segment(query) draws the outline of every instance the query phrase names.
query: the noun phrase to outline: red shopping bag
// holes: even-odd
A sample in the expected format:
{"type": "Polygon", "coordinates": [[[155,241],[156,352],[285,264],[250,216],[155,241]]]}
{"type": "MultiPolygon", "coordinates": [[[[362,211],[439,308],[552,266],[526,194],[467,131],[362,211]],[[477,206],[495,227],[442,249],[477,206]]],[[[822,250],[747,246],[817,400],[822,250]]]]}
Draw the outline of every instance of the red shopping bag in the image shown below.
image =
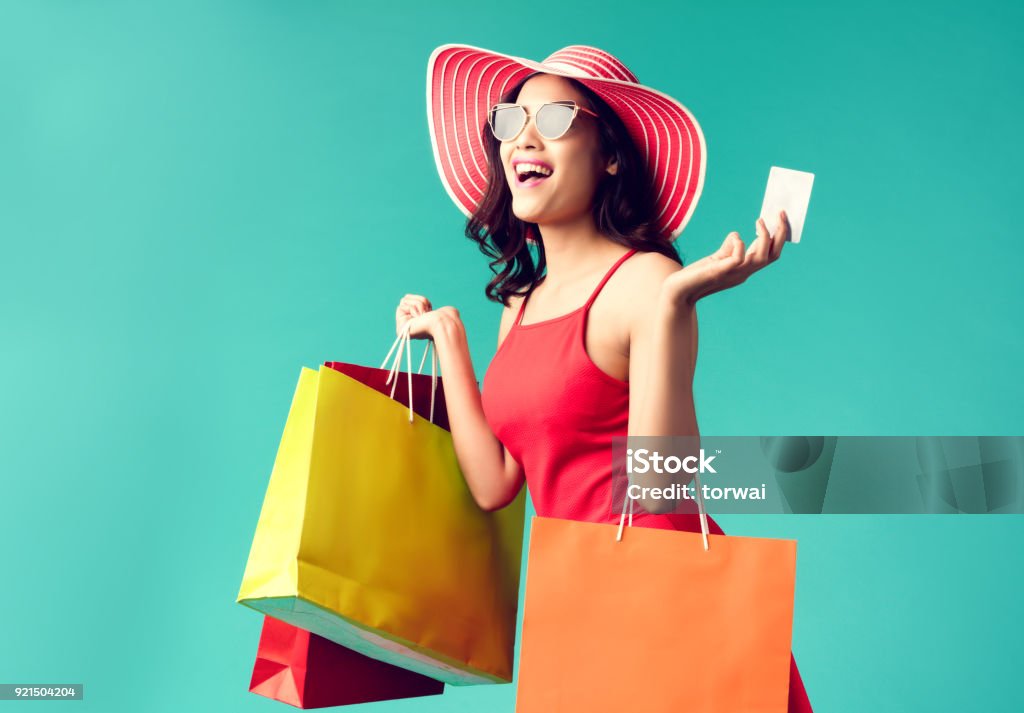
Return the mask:
{"type": "MultiPolygon", "coordinates": [[[[437,360],[432,341],[428,343],[421,360],[418,373],[413,373],[410,368],[404,379],[399,372],[402,352],[400,348],[391,369],[384,368],[395,349],[408,336],[403,334],[398,338],[379,369],[353,363],[330,361],[323,363],[327,367],[345,374],[363,384],[402,403],[410,403],[410,410],[446,430],[450,429],[440,378],[436,376],[437,360]],[[432,367],[430,377],[422,373],[428,350],[431,352],[432,367]]],[[[409,347],[408,341],[403,345],[409,347]]]]}
{"type": "MultiPolygon", "coordinates": [[[[443,397],[442,378],[438,376],[432,386],[432,375],[420,373],[411,373],[413,411],[425,419],[430,420],[430,407],[433,396],[434,408],[432,423],[446,430],[450,430],[445,401],[443,397]]],[[[323,364],[329,368],[342,373],[383,394],[391,396],[393,380],[391,384],[387,383],[389,372],[385,369],[344,362],[328,361],[323,364]]],[[[402,373],[396,381],[393,399],[404,404],[409,402],[408,375],[402,373]]]]}
{"type": "Polygon", "coordinates": [[[270,617],[265,617],[249,691],[304,709],[326,707],[440,694],[445,690],[443,682],[365,656],[317,635],[270,617]]]}

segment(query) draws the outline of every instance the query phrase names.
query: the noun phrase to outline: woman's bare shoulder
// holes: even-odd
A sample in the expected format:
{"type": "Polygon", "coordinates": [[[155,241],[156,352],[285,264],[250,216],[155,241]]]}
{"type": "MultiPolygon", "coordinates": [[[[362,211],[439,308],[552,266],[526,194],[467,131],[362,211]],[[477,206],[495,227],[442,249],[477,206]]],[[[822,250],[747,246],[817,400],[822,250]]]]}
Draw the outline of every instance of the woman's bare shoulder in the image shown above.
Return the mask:
{"type": "Polygon", "coordinates": [[[674,260],[660,253],[654,252],[642,252],[633,256],[624,263],[618,272],[622,272],[620,284],[622,292],[631,296],[630,302],[636,306],[642,309],[649,303],[656,299],[662,283],[669,275],[681,269],[681,265],[674,260]]]}
{"type": "Polygon", "coordinates": [[[520,306],[525,296],[512,294],[508,296],[509,304],[504,307],[502,313],[502,323],[504,324],[506,320],[508,321],[512,321],[517,313],[520,306]]]}
{"type": "Polygon", "coordinates": [[[637,326],[646,323],[658,307],[661,285],[669,275],[681,268],[680,264],[667,256],[656,252],[640,252],[627,259],[616,272],[608,287],[614,296],[611,301],[615,306],[613,319],[622,335],[633,334],[637,326]]]}
{"type": "Polygon", "coordinates": [[[663,279],[681,268],[680,263],[667,256],[657,252],[639,252],[627,261],[622,267],[630,267],[625,272],[629,279],[637,283],[658,279],[663,279]]]}

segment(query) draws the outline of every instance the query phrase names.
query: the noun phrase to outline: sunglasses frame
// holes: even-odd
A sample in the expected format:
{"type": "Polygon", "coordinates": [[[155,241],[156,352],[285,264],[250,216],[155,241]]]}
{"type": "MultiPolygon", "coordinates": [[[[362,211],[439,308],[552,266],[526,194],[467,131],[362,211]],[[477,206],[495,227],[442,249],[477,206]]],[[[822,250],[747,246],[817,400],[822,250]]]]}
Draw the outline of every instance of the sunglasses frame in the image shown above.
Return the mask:
{"type": "MultiPolygon", "coordinates": [[[[497,140],[503,142],[513,141],[519,137],[533,117],[525,106],[514,103],[500,103],[493,106],[488,112],[488,125],[497,140]],[[494,126],[494,117],[497,110],[506,108],[520,108],[525,115],[525,119],[516,134],[507,139],[497,136],[494,126]]],[[[592,116],[600,121],[599,115],[570,99],[543,103],[537,110],[536,115],[547,106],[552,105],[569,106],[573,107],[573,113],[565,129],[556,136],[551,137],[547,136],[538,128],[538,133],[546,140],[556,140],[565,135],[572,126],[577,115],[581,111],[592,116]]]]}

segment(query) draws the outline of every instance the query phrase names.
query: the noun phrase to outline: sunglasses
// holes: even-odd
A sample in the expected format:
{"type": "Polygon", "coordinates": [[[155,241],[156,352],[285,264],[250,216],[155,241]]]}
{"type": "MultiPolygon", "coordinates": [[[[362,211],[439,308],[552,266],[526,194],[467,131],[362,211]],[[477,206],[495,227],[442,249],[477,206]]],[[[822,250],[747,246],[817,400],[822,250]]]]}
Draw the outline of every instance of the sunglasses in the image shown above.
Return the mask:
{"type": "MultiPolygon", "coordinates": [[[[568,131],[580,110],[598,119],[598,114],[569,100],[546,103],[542,104],[534,116],[535,126],[542,137],[549,140],[559,139],[568,131]]],[[[526,126],[530,116],[526,108],[517,104],[497,104],[489,110],[488,122],[492,132],[499,141],[510,141],[518,137],[526,126]]]]}

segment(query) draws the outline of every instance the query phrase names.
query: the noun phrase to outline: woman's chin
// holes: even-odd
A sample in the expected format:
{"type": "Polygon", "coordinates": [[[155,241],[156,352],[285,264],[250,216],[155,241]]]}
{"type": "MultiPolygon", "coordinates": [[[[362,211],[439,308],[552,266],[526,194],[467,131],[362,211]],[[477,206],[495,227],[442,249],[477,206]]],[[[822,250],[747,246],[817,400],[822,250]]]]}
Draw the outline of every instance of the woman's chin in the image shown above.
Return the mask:
{"type": "Polygon", "coordinates": [[[515,217],[524,222],[540,224],[544,222],[544,212],[517,205],[518,201],[513,200],[512,210],[515,217]]]}
{"type": "Polygon", "coordinates": [[[563,212],[563,205],[552,205],[552,201],[548,200],[547,197],[529,193],[529,189],[525,190],[526,195],[520,194],[512,196],[511,207],[513,214],[522,221],[540,224],[555,217],[554,212],[563,212]]]}

